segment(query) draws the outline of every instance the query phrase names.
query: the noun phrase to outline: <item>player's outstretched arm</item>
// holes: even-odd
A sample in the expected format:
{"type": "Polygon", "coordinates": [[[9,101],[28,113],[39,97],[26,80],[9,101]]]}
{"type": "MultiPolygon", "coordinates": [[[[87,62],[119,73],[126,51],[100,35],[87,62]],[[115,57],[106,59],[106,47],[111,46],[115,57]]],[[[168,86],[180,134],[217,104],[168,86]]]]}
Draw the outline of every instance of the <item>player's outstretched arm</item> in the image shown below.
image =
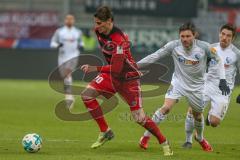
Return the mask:
{"type": "Polygon", "coordinates": [[[139,69],[140,69],[149,65],[156,62],[163,57],[167,56],[167,55],[171,54],[174,48],[177,44],[177,41],[172,41],[168,43],[164,46],[155,52],[149,55],[138,62],[137,63],[139,69]]]}

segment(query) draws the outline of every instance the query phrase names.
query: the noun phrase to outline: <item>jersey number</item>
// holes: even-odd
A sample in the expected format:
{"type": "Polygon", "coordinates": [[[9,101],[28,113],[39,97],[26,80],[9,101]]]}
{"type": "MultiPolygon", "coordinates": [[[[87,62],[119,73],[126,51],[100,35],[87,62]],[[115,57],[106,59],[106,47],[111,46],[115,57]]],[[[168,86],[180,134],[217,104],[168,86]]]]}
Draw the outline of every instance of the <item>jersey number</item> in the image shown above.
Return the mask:
{"type": "Polygon", "coordinates": [[[99,84],[103,81],[103,77],[102,77],[98,75],[95,79],[95,81],[98,85],[99,84]]]}

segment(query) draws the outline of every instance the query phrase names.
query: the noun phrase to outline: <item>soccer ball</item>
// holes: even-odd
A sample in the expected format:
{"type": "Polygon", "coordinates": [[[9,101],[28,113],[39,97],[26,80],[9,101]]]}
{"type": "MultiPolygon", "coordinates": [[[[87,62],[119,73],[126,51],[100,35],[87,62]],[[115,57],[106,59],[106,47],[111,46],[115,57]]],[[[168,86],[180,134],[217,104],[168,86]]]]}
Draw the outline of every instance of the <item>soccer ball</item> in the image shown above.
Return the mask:
{"type": "Polygon", "coordinates": [[[24,150],[30,153],[34,153],[39,151],[41,149],[42,145],[42,138],[40,137],[41,136],[35,133],[31,133],[33,134],[29,134],[25,135],[23,139],[22,140],[22,144],[24,148],[24,150]]]}

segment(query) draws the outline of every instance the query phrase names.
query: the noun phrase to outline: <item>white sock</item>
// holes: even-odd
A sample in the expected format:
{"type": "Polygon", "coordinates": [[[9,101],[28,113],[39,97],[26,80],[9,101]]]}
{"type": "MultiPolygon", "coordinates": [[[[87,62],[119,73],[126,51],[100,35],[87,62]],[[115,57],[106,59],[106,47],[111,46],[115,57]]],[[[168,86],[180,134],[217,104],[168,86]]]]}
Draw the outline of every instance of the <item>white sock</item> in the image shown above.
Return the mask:
{"type": "Polygon", "coordinates": [[[186,138],[186,142],[188,142],[192,143],[192,137],[194,129],[194,120],[193,115],[188,112],[186,116],[185,125],[186,138]]]}
{"type": "Polygon", "coordinates": [[[201,121],[201,122],[194,120],[194,126],[196,130],[197,134],[197,137],[196,138],[200,141],[204,140],[203,139],[204,124],[204,120],[203,115],[201,121]]]}
{"type": "MultiPolygon", "coordinates": [[[[153,117],[152,115],[152,120],[157,124],[158,124],[166,118],[166,116],[161,113],[159,109],[154,113],[153,117]]],[[[151,133],[149,131],[145,131],[144,134],[144,136],[149,137],[151,136],[151,133]]]]}
{"type": "Polygon", "coordinates": [[[72,82],[72,78],[70,75],[68,78],[67,76],[64,80],[64,88],[65,94],[72,94],[72,87],[71,89],[72,82]]]}

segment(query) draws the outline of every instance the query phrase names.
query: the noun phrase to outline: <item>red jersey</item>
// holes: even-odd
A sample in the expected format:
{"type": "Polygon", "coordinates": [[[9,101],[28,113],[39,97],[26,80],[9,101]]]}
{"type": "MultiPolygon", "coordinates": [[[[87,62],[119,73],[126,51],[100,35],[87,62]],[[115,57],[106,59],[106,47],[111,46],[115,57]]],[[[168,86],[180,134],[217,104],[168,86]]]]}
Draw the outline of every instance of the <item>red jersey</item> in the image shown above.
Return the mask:
{"type": "Polygon", "coordinates": [[[133,79],[138,78],[140,77],[140,73],[138,70],[136,63],[133,58],[131,54],[130,47],[131,47],[128,38],[129,37],[118,28],[114,26],[113,27],[109,34],[107,35],[102,34],[97,31],[95,31],[103,54],[108,64],[109,65],[98,67],[98,71],[100,72],[111,73],[112,77],[119,78],[127,80],[128,79],[133,79]]]}

